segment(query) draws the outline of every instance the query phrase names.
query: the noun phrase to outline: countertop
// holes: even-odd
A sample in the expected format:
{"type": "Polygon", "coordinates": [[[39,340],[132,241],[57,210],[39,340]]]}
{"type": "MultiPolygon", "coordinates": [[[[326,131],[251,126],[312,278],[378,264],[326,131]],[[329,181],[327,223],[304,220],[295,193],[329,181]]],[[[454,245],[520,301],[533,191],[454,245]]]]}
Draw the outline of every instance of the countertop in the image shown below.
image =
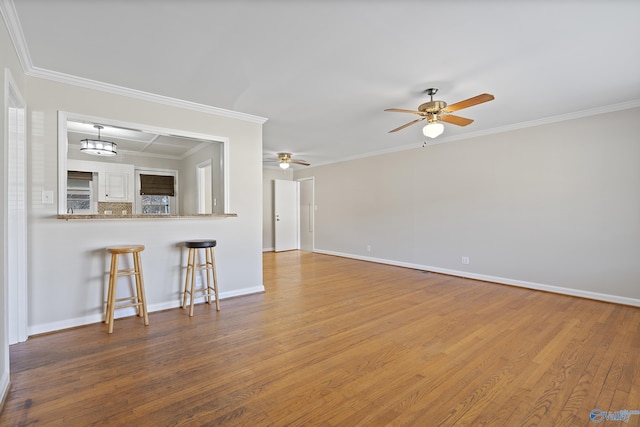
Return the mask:
{"type": "Polygon", "coordinates": [[[58,214],[56,219],[73,220],[109,219],[182,219],[205,218],[214,218],[237,217],[237,214],[233,213],[229,213],[225,214],[202,214],[180,215],[152,214],[112,215],[88,214],[58,214]]]}

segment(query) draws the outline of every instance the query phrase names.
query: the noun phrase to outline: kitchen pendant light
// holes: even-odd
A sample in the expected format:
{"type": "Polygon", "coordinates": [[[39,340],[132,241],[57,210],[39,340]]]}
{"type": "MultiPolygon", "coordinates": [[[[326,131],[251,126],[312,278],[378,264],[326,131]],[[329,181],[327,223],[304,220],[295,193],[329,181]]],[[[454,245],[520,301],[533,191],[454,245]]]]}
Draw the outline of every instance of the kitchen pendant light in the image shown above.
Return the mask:
{"type": "Polygon", "coordinates": [[[81,146],[80,150],[85,153],[93,155],[102,156],[114,156],[117,154],[116,151],[117,144],[113,142],[101,140],[100,136],[100,132],[103,126],[99,125],[93,125],[98,131],[98,139],[85,139],[81,140],[81,146]]]}

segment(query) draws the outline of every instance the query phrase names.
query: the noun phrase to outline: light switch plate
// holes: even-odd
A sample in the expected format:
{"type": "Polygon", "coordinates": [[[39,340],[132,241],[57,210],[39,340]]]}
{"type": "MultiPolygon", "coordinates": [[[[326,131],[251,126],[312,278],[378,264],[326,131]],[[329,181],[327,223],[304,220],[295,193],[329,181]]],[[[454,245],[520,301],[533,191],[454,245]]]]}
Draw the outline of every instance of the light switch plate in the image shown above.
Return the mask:
{"type": "Polygon", "coordinates": [[[54,203],[53,198],[53,191],[49,190],[43,190],[42,193],[41,198],[42,196],[42,204],[52,204],[54,203]]]}

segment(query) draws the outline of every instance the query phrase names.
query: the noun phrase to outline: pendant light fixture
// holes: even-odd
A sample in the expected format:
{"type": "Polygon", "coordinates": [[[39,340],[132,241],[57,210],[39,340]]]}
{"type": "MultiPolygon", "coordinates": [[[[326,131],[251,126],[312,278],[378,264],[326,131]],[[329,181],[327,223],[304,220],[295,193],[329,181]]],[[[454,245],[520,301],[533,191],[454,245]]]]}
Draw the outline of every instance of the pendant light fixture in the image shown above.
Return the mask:
{"type": "Polygon", "coordinates": [[[80,150],[85,153],[93,155],[102,156],[114,156],[117,154],[116,151],[117,144],[113,142],[101,140],[100,136],[100,132],[104,127],[100,125],[93,125],[98,131],[98,139],[85,139],[81,140],[81,146],[80,150]]]}

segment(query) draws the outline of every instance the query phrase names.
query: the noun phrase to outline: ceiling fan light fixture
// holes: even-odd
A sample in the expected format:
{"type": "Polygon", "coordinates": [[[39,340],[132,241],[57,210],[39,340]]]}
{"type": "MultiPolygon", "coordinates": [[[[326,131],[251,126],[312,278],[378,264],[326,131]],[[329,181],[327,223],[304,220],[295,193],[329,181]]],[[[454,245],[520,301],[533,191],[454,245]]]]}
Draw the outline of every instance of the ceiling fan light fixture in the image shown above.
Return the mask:
{"type": "Polygon", "coordinates": [[[117,144],[109,141],[101,140],[100,137],[100,131],[104,127],[100,125],[94,125],[94,128],[98,129],[98,139],[89,139],[89,138],[81,140],[81,146],[80,150],[85,153],[93,155],[102,156],[115,156],[117,153],[116,148],[117,144]]]}
{"type": "Polygon", "coordinates": [[[288,169],[292,164],[299,165],[308,166],[310,165],[307,161],[298,159],[293,159],[291,153],[281,152],[283,153],[277,153],[278,158],[277,160],[280,168],[284,170],[288,169]]]}
{"type": "Polygon", "coordinates": [[[435,122],[434,122],[427,124],[423,129],[423,133],[426,137],[431,138],[435,138],[443,133],[444,129],[444,125],[441,123],[435,122]]]}

